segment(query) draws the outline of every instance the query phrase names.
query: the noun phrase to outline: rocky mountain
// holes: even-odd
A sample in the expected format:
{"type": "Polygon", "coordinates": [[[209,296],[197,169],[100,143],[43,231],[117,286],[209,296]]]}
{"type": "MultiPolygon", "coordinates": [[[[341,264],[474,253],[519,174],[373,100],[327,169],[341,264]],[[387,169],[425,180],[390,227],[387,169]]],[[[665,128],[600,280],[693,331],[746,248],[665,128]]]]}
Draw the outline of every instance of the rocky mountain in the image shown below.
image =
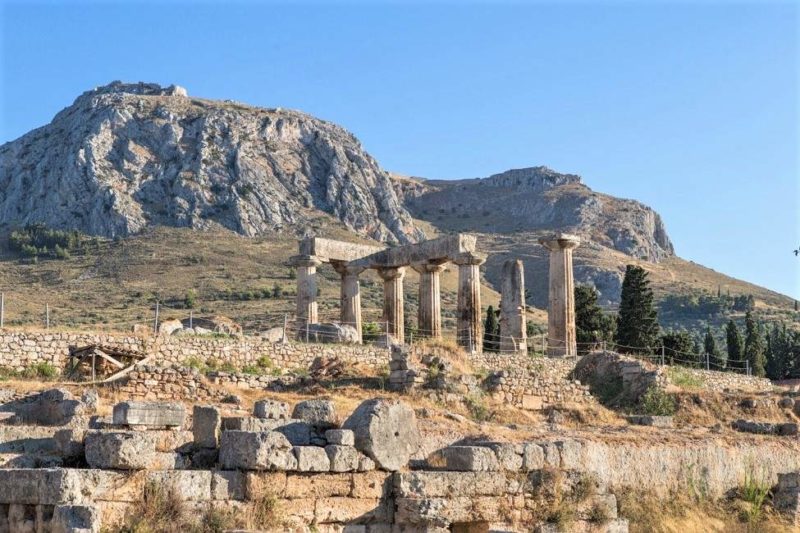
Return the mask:
{"type": "Polygon", "coordinates": [[[394,191],[390,177],[362,147],[357,139],[343,128],[296,111],[257,108],[229,101],[212,101],[189,97],[181,87],[115,82],[80,95],[73,104],[56,115],[52,122],[0,147],[0,224],[17,225],[39,221],[56,228],[72,228],[91,234],[112,237],[132,235],[149,226],[162,225],[206,229],[220,226],[246,236],[267,235],[274,231],[303,232],[320,213],[329,214],[360,235],[390,243],[416,241],[423,237],[394,191]]]}
{"type": "Polygon", "coordinates": [[[542,230],[556,230],[574,233],[603,246],[620,251],[634,258],[656,262],[674,254],[674,249],[660,216],[652,209],[636,201],[618,198],[595,192],[582,183],[579,175],[561,174],[543,166],[511,170],[485,178],[449,181],[399,180],[397,187],[406,200],[406,205],[417,218],[427,220],[444,230],[469,231],[506,234],[542,230]]]}

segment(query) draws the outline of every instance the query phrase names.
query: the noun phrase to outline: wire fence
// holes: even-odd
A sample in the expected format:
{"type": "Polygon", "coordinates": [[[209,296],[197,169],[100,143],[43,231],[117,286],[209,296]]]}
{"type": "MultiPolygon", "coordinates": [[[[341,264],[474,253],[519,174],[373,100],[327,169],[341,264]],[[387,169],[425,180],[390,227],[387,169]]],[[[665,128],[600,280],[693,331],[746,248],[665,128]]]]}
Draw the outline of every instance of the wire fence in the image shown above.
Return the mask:
{"type": "MultiPolygon", "coordinates": [[[[575,352],[569,355],[577,360],[583,355],[595,351],[614,351],[659,365],[739,373],[753,375],[749,360],[719,358],[707,353],[691,353],[664,346],[629,346],[605,340],[575,343],[576,351],[566,346],[563,339],[548,338],[547,334],[536,334],[517,337],[501,334],[487,333],[469,328],[459,328],[450,321],[443,320],[439,330],[428,330],[405,321],[402,328],[405,343],[411,345],[435,339],[442,342],[455,344],[470,352],[482,351],[499,354],[518,354],[525,351],[532,356],[545,356],[553,352],[575,352]]],[[[353,340],[351,332],[324,326],[332,324],[357,328],[357,323],[342,321],[338,312],[326,310],[319,313],[315,324],[311,324],[293,312],[250,313],[233,317],[244,335],[267,335],[273,338],[279,335],[282,340],[300,342],[332,342],[353,340]]],[[[133,331],[135,324],[157,336],[165,321],[179,319],[187,333],[215,333],[204,326],[209,324],[207,316],[217,314],[208,310],[200,316],[195,309],[177,306],[158,301],[150,305],[141,307],[141,320],[103,321],[99,329],[124,332],[133,331]]],[[[366,312],[362,311],[362,316],[371,314],[374,319],[361,320],[362,343],[387,345],[387,336],[394,337],[395,329],[391,323],[379,317],[380,310],[373,309],[366,312]]],[[[40,326],[48,329],[62,326],[58,319],[58,311],[46,303],[41,311],[40,326]]],[[[4,293],[0,293],[0,328],[20,324],[8,322],[9,310],[15,311],[14,302],[4,293]]]]}

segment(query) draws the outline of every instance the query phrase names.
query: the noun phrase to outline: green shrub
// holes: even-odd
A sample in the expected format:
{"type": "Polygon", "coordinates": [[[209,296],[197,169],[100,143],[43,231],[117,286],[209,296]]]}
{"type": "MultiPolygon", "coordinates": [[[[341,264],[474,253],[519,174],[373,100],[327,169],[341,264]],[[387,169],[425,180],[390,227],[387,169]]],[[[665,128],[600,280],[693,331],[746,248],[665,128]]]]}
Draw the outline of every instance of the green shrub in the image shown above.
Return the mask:
{"type": "Polygon", "coordinates": [[[471,394],[464,397],[465,404],[472,417],[477,421],[487,421],[492,418],[492,414],[487,405],[484,398],[481,394],[471,394]]]}
{"type": "Polygon", "coordinates": [[[22,377],[31,379],[35,378],[44,379],[53,379],[59,375],[58,369],[53,365],[47,362],[40,362],[27,368],[21,373],[22,377]]]}
{"type": "Polygon", "coordinates": [[[656,386],[651,386],[641,398],[640,404],[642,412],[647,415],[660,416],[673,416],[677,410],[677,404],[673,396],[672,396],[656,386]]]}

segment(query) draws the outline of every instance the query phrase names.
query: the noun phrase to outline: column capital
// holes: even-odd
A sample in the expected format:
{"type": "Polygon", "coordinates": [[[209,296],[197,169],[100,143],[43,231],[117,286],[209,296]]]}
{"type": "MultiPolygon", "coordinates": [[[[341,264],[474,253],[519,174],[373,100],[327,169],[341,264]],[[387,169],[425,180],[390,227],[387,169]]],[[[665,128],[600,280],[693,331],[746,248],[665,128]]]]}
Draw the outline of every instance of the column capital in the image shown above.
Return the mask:
{"type": "Polygon", "coordinates": [[[403,279],[405,275],[405,267],[377,267],[376,270],[379,276],[385,281],[396,279],[403,279]]]}
{"type": "Polygon", "coordinates": [[[342,261],[331,261],[330,263],[334,270],[342,276],[357,276],[363,272],[367,267],[360,265],[355,265],[351,263],[342,261]]]}
{"type": "Polygon", "coordinates": [[[558,233],[539,239],[539,243],[552,252],[564,249],[573,249],[579,246],[581,242],[580,238],[576,235],[564,233],[558,233]]]}
{"type": "Polygon", "coordinates": [[[484,254],[473,252],[465,252],[453,258],[452,262],[458,265],[482,265],[486,260],[486,255],[484,254]]]}
{"type": "Polygon", "coordinates": [[[298,255],[290,257],[289,262],[290,266],[301,267],[316,267],[320,266],[323,262],[317,257],[312,255],[298,255]]]}
{"type": "Polygon", "coordinates": [[[437,261],[429,261],[425,262],[420,262],[411,264],[411,268],[417,272],[421,274],[426,273],[440,273],[446,270],[447,266],[445,262],[437,261]]]}

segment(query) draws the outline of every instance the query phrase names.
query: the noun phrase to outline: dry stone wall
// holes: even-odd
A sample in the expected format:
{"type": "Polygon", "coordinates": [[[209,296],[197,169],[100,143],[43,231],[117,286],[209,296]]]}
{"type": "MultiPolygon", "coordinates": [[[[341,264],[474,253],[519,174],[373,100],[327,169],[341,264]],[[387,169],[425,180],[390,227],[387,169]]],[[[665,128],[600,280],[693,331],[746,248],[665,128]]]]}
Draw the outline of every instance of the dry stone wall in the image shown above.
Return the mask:
{"type": "Polygon", "coordinates": [[[379,368],[385,367],[389,359],[389,349],[371,346],[291,343],[276,343],[260,337],[249,337],[221,338],[198,336],[161,337],[157,338],[126,335],[63,332],[19,332],[6,330],[0,333],[0,366],[20,371],[40,363],[49,363],[60,369],[65,368],[71,347],[80,347],[94,344],[105,345],[154,355],[152,362],[159,365],[177,365],[192,360],[203,362],[212,359],[220,363],[228,363],[238,367],[255,364],[265,356],[276,366],[283,369],[308,368],[317,357],[336,357],[348,364],[358,364],[379,368]]]}

